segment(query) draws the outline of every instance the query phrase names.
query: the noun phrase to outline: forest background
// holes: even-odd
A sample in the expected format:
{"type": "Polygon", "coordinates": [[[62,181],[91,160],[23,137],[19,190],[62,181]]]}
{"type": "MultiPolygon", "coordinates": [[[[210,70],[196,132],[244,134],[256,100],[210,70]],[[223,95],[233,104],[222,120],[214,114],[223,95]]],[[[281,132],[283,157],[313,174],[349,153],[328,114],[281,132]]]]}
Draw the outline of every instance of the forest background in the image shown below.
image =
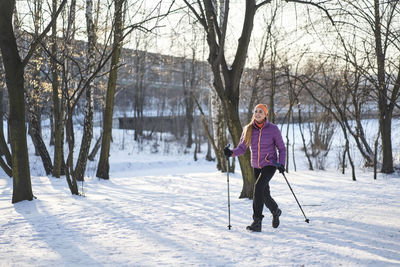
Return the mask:
{"type": "MultiPolygon", "coordinates": [[[[153,132],[170,132],[190,149],[194,145],[194,159],[202,142],[208,142],[207,159],[216,161],[218,171],[227,172],[227,165],[221,150],[228,143],[238,144],[243,126],[250,120],[254,104],[265,103],[269,106],[269,121],[288,126],[285,139],[290,158],[294,153],[294,144],[300,141],[310,169],[324,169],[335,129],[343,135],[343,148],[337,160],[343,174],[348,168],[352,173],[352,180],[356,180],[354,153],[360,153],[365,167],[376,177],[377,172],[392,173],[400,167],[400,149],[392,146],[392,118],[399,115],[400,50],[400,9],[397,1],[360,0],[356,1],[227,1],[138,1],[120,0],[54,1],[34,0],[30,1],[2,1],[0,5],[1,90],[2,116],[7,122],[7,134],[0,130],[1,166],[5,174],[13,178],[13,203],[33,199],[27,141],[28,133],[42,162],[45,173],[56,177],[65,176],[72,194],[79,195],[78,181],[84,181],[88,160],[97,160],[96,178],[109,179],[109,158],[113,127],[134,128],[134,140],[142,144],[144,139],[161,138],[153,132]],[[367,137],[364,120],[377,117],[379,124],[377,132],[367,137]],[[50,127],[50,143],[46,144],[42,136],[42,127],[50,127]],[[289,126],[299,124],[300,136],[290,136],[289,126]],[[83,124],[81,140],[75,140],[74,128],[83,124]],[[94,124],[102,127],[101,135],[94,140],[93,133],[94,124]]],[[[238,160],[243,179],[241,198],[251,198],[254,180],[248,154],[238,160]]],[[[287,170],[295,170],[296,166],[287,165],[287,170]]]]}

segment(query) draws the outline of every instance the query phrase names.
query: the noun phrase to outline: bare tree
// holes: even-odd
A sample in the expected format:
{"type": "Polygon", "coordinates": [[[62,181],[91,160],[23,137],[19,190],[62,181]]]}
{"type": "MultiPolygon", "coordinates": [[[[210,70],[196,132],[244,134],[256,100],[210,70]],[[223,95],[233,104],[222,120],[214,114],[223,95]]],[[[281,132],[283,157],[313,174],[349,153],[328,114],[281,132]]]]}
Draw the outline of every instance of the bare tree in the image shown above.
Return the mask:
{"type": "Polygon", "coordinates": [[[143,113],[144,109],[144,105],[145,93],[147,86],[146,73],[148,70],[148,62],[147,51],[140,51],[139,48],[140,43],[145,43],[144,47],[145,49],[149,48],[147,39],[138,37],[135,41],[136,48],[134,51],[134,63],[132,67],[133,69],[132,73],[133,73],[135,78],[135,82],[134,103],[133,103],[135,126],[134,140],[138,141],[139,137],[143,135],[144,114],[143,113]]]}
{"type": "Polygon", "coordinates": [[[67,181],[72,194],[79,195],[77,181],[83,181],[89,154],[89,150],[93,134],[93,82],[96,77],[102,75],[101,72],[115,53],[114,46],[110,50],[107,46],[107,43],[97,49],[96,40],[95,24],[93,20],[93,2],[87,2],[86,10],[87,26],[87,30],[89,41],[87,46],[88,54],[87,52],[86,62],[80,62],[80,58],[84,57],[79,55],[82,51],[79,41],[74,40],[74,22],[76,18],[75,8],[76,2],[71,0],[66,33],[66,47],[70,47],[75,44],[76,51],[74,55],[68,49],[64,49],[63,53],[65,60],[61,63],[63,71],[63,86],[62,95],[66,102],[66,119],[65,123],[66,135],[69,150],[65,168],[67,181]],[[86,93],[84,124],[82,140],[79,155],[74,169],[74,160],[73,158],[75,145],[74,120],[74,113],[77,106],[84,93],[86,93]]]}
{"type": "MultiPolygon", "coordinates": [[[[66,111],[65,128],[66,139],[68,144],[69,151],[65,165],[65,172],[68,185],[72,194],[79,195],[77,181],[73,171],[73,154],[75,143],[75,138],[73,126],[73,111],[78,99],[73,96],[78,92],[71,77],[73,74],[72,67],[75,62],[72,55],[72,43],[74,39],[75,33],[76,4],[76,0],[71,0],[70,6],[67,18],[67,23],[66,30],[64,30],[65,45],[62,53],[63,57],[62,66],[62,92],[61,105],[64,109],[64,98],[65,100],[65,109],[66,111]],[[70,95],[70,91],[72,91],[72,98],[70,95]],[[75,90],[70,90],[70,88],[75,88],[75,90]]],[[[56,139],[58,136],[56,133],[56,139]]],[[[61,112],[62,116],[63,112],[61,112]]],[[[63,151],[62,156],[63,158],[63,151]]]]}
{"type": "MultiPolygon", "coordinates": [[[[291,67],[288,63],[286,66],[283,66],[284,75],[286,76],[287,82],[288,97],[289,101],[288,105],[289,107],[284,119],[283,122],[287,121],[286,140],[287,154],[285,170],[289,172],[290,163],[289,159],[290,143],[289,132],[290,134],[290,124],[292,123],[293,128],[295,123],[294,114],[295,106],[297,103],[299,110],[299,120],[301,121],[301,114],[299,102],[299,96],[301,93],[303,88],[297,78],[292,78],[292,76],[297,77],[301,75],[299,70],[300,68],[300,63],[303,59],[304,53],[303,53],[298,60],[293,74],[291,74],[291,67]]],[[[292,142],[292,154],[295,171],[296,169],[296,162],[294,153],[295,151],[295,141],[296,139],[293,135],[292,142]]],[[[300,130],[304,142],[304,135],[303,135],[301,122],[299,122],[300,130]]],[[[310,161],[309,155],[308,155],[306,146],[304,146],[305,152],[308,159],[310,161]]],[[[313,169],[311,162],[310,163],[310,169],[313,169]]],[[[295,134],[295,132],[293,129],[292,133],[295,134]]]]}
{"type": "MultiPolygon", "coordinates": [[[[253,28],[253,22],[256,11],[261,5],[257,6],[255,1],[246,1],[245,15],[246,15],[234,60],[230,66],[225,59],[225,51],[226,31],[228,23],[229,7],[230,1],[228,0],[222,2],[223,11],[219,20],[217,19],[218,7],[214,1],[204,1],[193,4],[188,1],[184,0],[187,6],[202,25],[207,35],[207,41],[209,48],[209,54],[208,61],[210,64],[214,78],[213,85],[224,107],[226,117],[229,130],[235,146],[239,143],[242,132],[238,109],[239,105],[239,86],[246,59],[248,46],[253,28]]],[[[240,198],[252,197],[252,191],[254,182],[253,171],[250,165],[249,155],[247,153],[246,157],[240,157],[239,160],[243,177],[243,186],[240,198]]]]}
{"type": "Polygon", "coordinates": [[[313,164],[312,162],[310,153],[309,153],[305,138],[304,134],[302,114],[302,110],[301,103],[299,102],[297,102],[298,114],[298,119],[299,129],[302,140],[303,149],[309,165],[309,170],[314,170],[313,164]]]}
{"type": "MultiPolygon", "coordinates": [[[[337,3],[340,7],[338,15],[338,23],[337,31],[340,40],[345,51],[359,51],[359,57],[345,57],[346,61],[354,65],[370,83],[374,88],[374,93],[379,112],[380,133],[382,146],[382,165],[381,172],[386,173],[393,173],[393,163],[391,133],[391,123],[394,109],[400,96],[400,59],[398,56],[400,49],[400,44],[398,30],[398,22],[400,15],[400,7],[398,1],[390,1],[384,2],[377,0],[369,1],[363,0],[361,1],[338,1],[337,3]],[[346,30],[350,27],[356,34],[346,34],[346,30]],[[365,58],[366,60],[359,59],[365,58]]],[[[366,152],[372,154],[372,150],[366,152]]]]}
{"type": "MultiPolygon", "coordinates": [[[[36,151],[36,155],[40,155],[42,160],[43,165],[47,175],[51,174],[53,167],[50,155],[42,138],[41,116],[44,106],[44,104],[48,102],[46,88],[48,87],[46,82],[41,78],[42,68],[45,64],[45,59],[40,49],[36,49],[30,62],[25,70],[25,78],[27,83],[25,96],[27,105],[27,114],[29,125],[28,131],[31,136],[36,151]]],[[[43,7],[42,9],[43,1],[41,0],[35,0],[31,9],[34,30],[33,34],[33,38],[38,38],[40,30],[43,25],[43,7]]]]}
{"type": "Polygon", "coordinates": [[[315,160],[315,164],[316,168],[320,170],[325,170],[326,158],[330,150],[333,134],[334,136],[335,125],[332,121],[331,114],[330,116],[329,111],[319,112],[317,111],[317,107],[313,105],[312,110],[313,114],[319,114],[314,116],[313,123],[309,126],[310,134],[310,141],[311,155],[315,160]]]}
{"type": "Polygon", "coordinates": [[[183,75],[182,79],[183,83],[184,94],[185,116],[186,125],[187,129],[187,138],[186,147],[189,148],[193,145],[193,134],[192,127],[194,119],[193,117],[194,109],[194,102],[193,97],[195,93],[195,89],[199,83],[200,79],[199,78],[198,71],[196,68],[196,52],[194,47],[192,47],[192,57],[190,61],[183,60],[182,65],[183,75]],[[187,66],[189,69],[187,72],[187,66]]]}
{"type": "MultiPolygon", "coordinates": [[[[99,74],[111,57],[112,53],[106,46],[108,45],[100,46],[96,50],[96,39],[95,24],[93,21],[93,3],[89,1],[86,6],[87,30],[89,42],[87,44],[87,56],[84,61],[82,55],[84,48],[81,42],[75,40],[76,0],[72,0],[70,4],[65,28],[63,28],[64,38],[60,59],[56,59],[54,55],[51,55],[61,67],[62,80],[61,87],[61,94],[53,95],[55,102],[54,106],[59,106],[58,116],[54,115],[55,119],[56,131],[59,126],[60,133],[55,133],[55,143],[58,144],[58,138],[63,138],[64,134],[62,130],[65,124],[65,135],[67,140],[69,152],[65,163],[62,152],[60,156],[61,160],[60,171],[64,168],[68,185],[72,194],[79,195],[77,181],[83,181],[85,171],[88,158],[89,150],[93,134],[93,81],[99,74]],[[86,92],[83,134],[78,158],[76,162],[76,166],[74,169],[74,160],[73,158],[75,145],[74,118],[74,112],[84,94],[86,92]],[[60,119],[57,124],[56,118],[60,119]]],[[[60,147],[61,153],[64,149],[60,147]]],[[[57,93],[54,89],[52,93],[57,93]]]]}
{"type": "MultiPolygon", "coordinates": [[[[12,23],[12,17],[15,7],[15,1],[0,1],[0,45],[6,76],[6,80],[9,96],[10,109],[9,120],[11,135],[12,165],[13,175],[13,191],[12,204],[24,200],[32,200],[33,196],[31,183],[27,145],[25,119],[24,82],[24,69],[27,63],[32,56],[37,46],[47,33],[54,22],[53,19],[40,35],[32,42],[29,50],[24,59],[21,59],[18,51],[12,23]]],[[[64,0],[61,4],[56,14],[59,14],[68,0],[64,0]]]]}
{"type": "MultiPolygon", "coordinates": [[[[112,130],[112,121],[114,105],[114,99],[116,84],[118,73],[118,63],[119,63],[123,40],[133,31],[139,29],[151,32],[157,25],[158,19],[164,17],[171,12],[169,8],[164,14],[157,13],[162,2],[160,1],[156,3],[156,8],[151,11],[140,21],[124,27],[124,17],[126,9],[124,6],[126,4],[126,0],[114,0],[114,13],[113,36],[113,51],[110,65],[110,69],[108,81],[105,110],[104,114],[103,127],[101,151],[96,176],[103,179],[109,179],[109,157],[110,145],[112,130]],[[156,26],[150,29],[146,28],[145,24],[151,21],[156,21],[156,26]]],[[[171,5],[172,7],[173,1],[171,5]]]]}
{"type": "MultiPolygon", "coordinates": [[[[63,116],[64,110],[63,99],[62,94],[60,88],[60,72],[59,74],[60,67],[57,61],[58,55],[57,23],[56,18],[52,27],[51,36],[51,50],[50,63],[52,82],[52,121],[54,121],[54,143],[53,166],[53,176],[59,178],[63,174],[62,170],[63,160],[63,116]]],[[[52,0],[52,18],[55,18],[55,13],[57,5],[58,0],[52,0]]]]}
{"type": "MultiPolygon", "coordinates": [[[[227,36],[228,19],[230,7],[230,0],[220,1],[220,5],[223,11],[218,21],[218,6],[216,2],[211,0],[198,1],[194,3],[184,0],[187,6],[200,23],[204,30],[207,36],[207,41],[209,48],[209,54],[208,61],[211,67],[214,79],[213,85],[224,107],[228,128],[235,146],[238,144],[242,133],[242,129],[239,114],[240,83],[246,60],[248,48],[253,28],[254,20],[256,12],[259,8],[271,2],[272,1],[262,1],[258,3],[254,0],[246,0],[243,8],[244,20],[233,61],[230,65],[227,61],[225,44],[227,36]]],[[[253,171],[250,165],[250,161],[249,154],[243,157],[239,157],[239,162],[241,167],[243,178],[243,187],[240,198],[252,197],[254,180],[253,171]]],[[[289,1],[288,2],[308,3],[319,6],[317,3],[302,1],[289,1]]]]}
{"type": "MultiPolygon", "coordinates": [[[[84,129],[78,159],[76,163],[75,171],[76,179],[79,181],[83,181],[87,163],[91,142],[93,135],[93,80],[90,80],[86,86],[86,95],[84,125],[84,129]]],[[[87,71],[86,69],[87,76],[95,72],[96,66],[96,51],[97,35],[94,22],[93,15],[93,0],[86,0],[86,24],[88,40],[87,45],[87,55],[86,59],[87,65],[87,71]]]]}
{"type": "Polygon", "coordinates": [[[108,81],[107,93],[106,100],[106,105],[104,115],[103,127],[102,142],[100,157],[97,169],[96,177],[104,179],[109,179],[109,158],[110,144],[112,128],[112,120],[114,104],[114,97],[116,85],[118,65],[122,44],[123,36],[123,9],[125,0],[115,0],[114,5],[114,35],[113,48],[114,52],[111,59],[110,70],[108,81]]]}
{"type": "MultiPolygon", "coordinates": [[[[355,168],[350,152],[349,145],[350,144],[347,124],[349,119],[347,111],[349,104],[349,100],[345,91],[344,93],[341,76],[335,71],[335,67],[329,68],[326,62],[315,65],[310,61],[307,68],[306,74],[299,78],[300,83],[316,103],[317,103],[322,107],[324,111],[328,112],[333,119],[337,122],[341,129],[345,140],[345,148],[343,154],[343,165],[346,154],[352,167],[352,179],[356,181],[355,168]]],[[[327,129],[327,137],[329,140],[329,126],[327,129]]],[[[326,144],[328,142],[321,142],[326,144]]],[[[343,167],[343,174],[344,172],[344,165],[343,167]]],[[[313,112],[314,115],[317,112],[313,112]]]]}

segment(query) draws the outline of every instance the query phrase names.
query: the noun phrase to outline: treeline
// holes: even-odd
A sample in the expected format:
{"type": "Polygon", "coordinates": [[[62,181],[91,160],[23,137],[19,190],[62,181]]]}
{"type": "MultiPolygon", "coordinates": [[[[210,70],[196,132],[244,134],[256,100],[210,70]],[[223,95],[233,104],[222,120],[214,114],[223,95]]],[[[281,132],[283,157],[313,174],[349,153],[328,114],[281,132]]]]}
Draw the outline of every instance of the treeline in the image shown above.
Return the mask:
{"type": "MultiPolygon", "coordinates": [[[[0,133],[1,167],[13,180],[13,202],[33,199],[28,158],[26,121],[37,153],[41,157],[46,174],[56,177],[65,176],[72,194],[79,194],[77,181],[83,181],[91,146],[95,142],[100,155],[95,176],[109,180],[109,158],[112,126],[115,110],[122,112],[129,110],[135,121],[135,141],[144,135],[143,125],[146,112],[150,110],[157,116],[175,115],[184,117],[184,125],[177,133],[186,139],[187,148],[198,144],[198,135],[205,135],[213,148],[219,170],[227,171],[222,148],[231,140],[235,146],[239,142],[243,125],[250,121],[255,103],[266,103],[269,108],[269,121],[287,123],[286,141],[290,157],[292,151],[289,124],[299,123],[304,152],[311,169],[324,167],[324,159],[329,150],[334,128],[339,126],[344,137],[344,148],[341,156],[342,172],[349,162],[354,180],[357,180],[349,143],[354,142],[367,165],[386,174],[394,171],[392,151],[391,128],[392,116],[399,110],[400,82],[399,34],[396,28],[400,13],[397,1],[382,3],[378,1],[326,1],[322,3],[291,0],[285,2],[248,0],[232,5],[243,12],[243,22],[235,30],[241,34],[238,40],[228,31],[235,22],[230,16],[230,0],[189,2],[161,1],[131,1],[127,0],[99,1],[35,0],[26,2],[28,8],[13,1],[2,1],[0,5],[1,91],[7,88],[8,106],[5,117],[9,127],[8,145],[2,129],[0,133]],[[299,17],[306,17],[298,27],[308,35],[318,39],[323,50],[312,51],[312,44],[301,49],[292,40],[294,33],[286,31],[278,22],[295,4],[299,17]],[[166,17],[174,21],[174,27],[169,29],[171,47],[179,47],[181,56],[170,56],[150,52],[165,25],[166,17]],[[366,130],[362,122],[366,113],[376,113],[379,120],[379,130],[373,143],[366,136],[366,130]],[[41,116],[47,113],[51,123],[51,143],[54,147],[54,154],[50,155],[41,133],[41,116]],[[95,107],[102,113],[102,133],[99,140],[93,140],[93,126],[95,107]],[[79,113],[83,115],[83,136],[79,143],[75,139],[74,127],[79,113]],[[251,68],[248,61],[250,42],[258,51],[251,68]],[[263,22],[263,32],[257,39],[252,35],[255,23],[263,22]],[[196,112],[202,117],[202,133],[193,129],[196,112]],[[75,148],[79,151],[77,159],[73,159],[75,148]],[[313,122],[304,125],[305,120],[313,122]]],[[[238,159],[243,176],[243,189],[240,197],[251,197],[254,180],[248,154],[238,159]]]]}

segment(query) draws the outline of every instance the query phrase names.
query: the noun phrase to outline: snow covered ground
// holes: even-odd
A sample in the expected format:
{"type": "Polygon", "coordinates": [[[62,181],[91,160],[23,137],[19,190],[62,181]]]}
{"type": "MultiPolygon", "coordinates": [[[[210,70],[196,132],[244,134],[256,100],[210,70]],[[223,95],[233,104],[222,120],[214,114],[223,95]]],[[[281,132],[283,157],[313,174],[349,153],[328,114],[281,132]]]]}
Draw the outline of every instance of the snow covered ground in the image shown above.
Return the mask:
{"type": "MultiPolygon", "coordinates": [[[[297,173],[292,171],[286,175],[310,222],[308,225],[282,175],[277,172],[271,182],[271,192],[283,212],[279,229],[271,228],[271,217],[266,211],[261,234],[246,232],[245,227],[251,223],[252,209],[252,200],[238,198],[242,187],[240,171],[230,175],[231,209],[231,230],[228,229],[227,186],[226,175],[215,170],[215,162],[205,162],[203,153],[199,155],[200,160],[194,163],[192,154],[176,153],[179,148],[176,144],[160,143],[159,153],[151,153],[150,145],[140,152],[128,131],[115,131],[111,157],[111,179],[107,181],[95,179],[95,170],[97,162],[89,163],[86,182],[79,188],[86,196],[71,196],[65,178],[43,177],[43,168],[38,158],[32,155],[31,162],[33,192],[37,200],[11,204],[12,180],[0,174],[0,266],[211,266],[400,266],[400,178],[398,173],[387,175],[380,174],[375,181],[371,172],[361,168],[357,169],[357,181],[353,183],[349,169],[344,176],[338,171],[334,162],[329,162],[327,171],[307,171],[305,158],[299,148],[296,152],[297,173]]],[[[398,127],[394,134],[394,147],[399,149],[398,127]]]]}

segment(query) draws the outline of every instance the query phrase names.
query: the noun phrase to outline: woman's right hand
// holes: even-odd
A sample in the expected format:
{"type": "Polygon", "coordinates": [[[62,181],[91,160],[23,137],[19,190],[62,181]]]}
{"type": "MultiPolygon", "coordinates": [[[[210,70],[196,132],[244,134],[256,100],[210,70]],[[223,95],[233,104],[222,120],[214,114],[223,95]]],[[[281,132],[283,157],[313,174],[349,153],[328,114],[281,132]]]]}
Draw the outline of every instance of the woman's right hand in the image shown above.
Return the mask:
{"type": "Polygon", "coordinates": [[[224,153],[227,158],[231,157],[233,153],[233,151],[229,149],[229,145],[230,147],[229,143],[224,149],[224,153]]]}

